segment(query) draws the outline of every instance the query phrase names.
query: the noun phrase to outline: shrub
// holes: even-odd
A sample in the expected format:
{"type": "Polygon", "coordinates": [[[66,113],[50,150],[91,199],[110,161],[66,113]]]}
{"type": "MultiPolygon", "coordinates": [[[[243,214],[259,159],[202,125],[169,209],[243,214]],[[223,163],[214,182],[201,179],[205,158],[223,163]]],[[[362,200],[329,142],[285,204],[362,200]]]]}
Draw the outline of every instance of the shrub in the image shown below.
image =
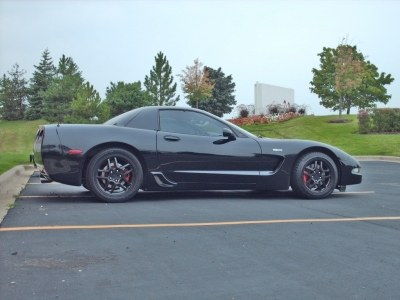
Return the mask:
{"type": "Polygon", "coordinates": [[[249,111],[246,109],[244,109],[240,111],[240,117],[245,118],[247,118],[249,114],[249,111]]]}
{"type": "Polygon", "coordinates": [[[248,105],[242,104],[238,106],[237,105],[236,109],[239,113],[239,117],[246,118],[250,115],[254,115],[254,105],[248,105]]]}
{"type": "Polygon", "coordinates": [[[360,110],[357,117],[358,118],[359,132],[361,134],[365,134],[370,132],[371,126],[370,117],[367,110],[360,110]]]}
{"type": "Polygon", "coordinates": [[[266,107],[268,114],[276,114],[280,113],[282,109],[281,105],[277,104],[269,104],[271,105],[267,105],[266,107]]]}
{"type": "Polygon", "coordinates": [[[400,132],[400,108],[374,108],[370,110],[373,127],[372,125],[372,131],[377,132],[400,132]]]}
{"type": "Polygon", "coordinates": [[[298,114],[302,115],[306,115],[308,111],[311,108],[308,105],[304,104],[303,105],[299,105],[297,111],[298,114]]]}
{"type": "Polygon", "coordinates": [[[287,108],[287,113],[296,113],[298,108],[297,105],[293,104],[295,105],[292,105],[287,108]]]}

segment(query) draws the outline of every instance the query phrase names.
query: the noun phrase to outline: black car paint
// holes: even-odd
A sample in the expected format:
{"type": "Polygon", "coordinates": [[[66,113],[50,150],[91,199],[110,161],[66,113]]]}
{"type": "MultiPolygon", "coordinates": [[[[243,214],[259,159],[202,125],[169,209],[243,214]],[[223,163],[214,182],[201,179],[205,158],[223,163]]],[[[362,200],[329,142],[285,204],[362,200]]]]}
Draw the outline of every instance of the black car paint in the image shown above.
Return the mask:
{"type": "Polygon", "coordinates": [[[251,135],[244,135],[242,131],[226,121],[216,118],[235,134],[236,140],[225,137],[194,136],[160,131],[158,116],[159,110],[167,109],[188,110],[199,112],[215,118],[217,117],[202,111],[187,108],[167,107],[145,107],[134,111],[128,112],[109,121],[102,125],[75,125],[65,124],[40,126],[35,142],[34,149],[36,162],[42,165],[51,180],[66,184],[79,186],[85,183],[85,170],[91,158],[100,151],[112,147],[120,147],[134,153],[141,163],[144,171],[144,180],[142,186],[143,190],[218,189],[238,189],[283,190],[289,188],[291,172],[295,160],[303,153],[316,151],[325,153],[333,159],[340,173],[337,187],[361,183],[362,174],[353,174],[352,169],[360,167],[359,163],[352,157],[341,150],[329,145],[317,142],[304,140],[288,140],[257,138],[251,135]],[[68,150],[82,150],[82,154],[70,154],[68,150]],[[134,126],[135,128],[123,126],[134,126]]]}

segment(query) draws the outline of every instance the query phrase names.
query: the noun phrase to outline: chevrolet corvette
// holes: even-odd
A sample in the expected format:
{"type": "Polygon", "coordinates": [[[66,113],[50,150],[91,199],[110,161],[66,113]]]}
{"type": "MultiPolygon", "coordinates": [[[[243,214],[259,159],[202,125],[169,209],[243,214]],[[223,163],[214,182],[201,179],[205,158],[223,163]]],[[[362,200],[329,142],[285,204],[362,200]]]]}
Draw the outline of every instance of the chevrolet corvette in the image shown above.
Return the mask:
{"type": "Polygon", "coordinates": [[[347,185],[360,184],[362,179],[359,162],[348,154],[338,148],[318,142],[303,140],[260,138],[231,123],[204,111],[188,108],[154,106],[135,109],[115,117],[101,125],[65,124],[40,125],[34,143],[34,160],[40,169],[40,179],[44,183],[53,181],[74,186],[83,186],[101,200],[108,202],[122,202],[134,198],[139,189],[147,191],[209,190],[292,190],[299,198],[322,199],[330,195],[336,189],[343,192],[347,185]]]}

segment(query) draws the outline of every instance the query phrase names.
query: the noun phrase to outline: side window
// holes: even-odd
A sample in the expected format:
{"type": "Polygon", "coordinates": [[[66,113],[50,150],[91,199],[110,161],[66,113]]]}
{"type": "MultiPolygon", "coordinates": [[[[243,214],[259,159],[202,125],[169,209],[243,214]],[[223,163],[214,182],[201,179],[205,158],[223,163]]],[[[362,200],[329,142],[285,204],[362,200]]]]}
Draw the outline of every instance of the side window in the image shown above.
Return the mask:
{"type": "Polygon", "coordinates": [[[206,115],[200,113],[188,111],[178,110],[160,110],[160,126],[161,130],[167,132],[189,134],[193,135],[214,136],[222,136],[222,129],[226,126],[222,123],[206,115]]]}

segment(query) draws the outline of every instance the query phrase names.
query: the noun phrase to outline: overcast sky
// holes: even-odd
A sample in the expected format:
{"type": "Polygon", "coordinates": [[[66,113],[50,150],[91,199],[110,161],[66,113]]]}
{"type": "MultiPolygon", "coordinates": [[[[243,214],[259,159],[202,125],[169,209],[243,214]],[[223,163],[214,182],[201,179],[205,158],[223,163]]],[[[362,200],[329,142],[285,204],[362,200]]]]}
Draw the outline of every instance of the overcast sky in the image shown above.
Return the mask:
{"type": "MultiPolygon", "coordinates": [[[[82,72],[84,78],[91,83],[104,99],[106,89],[112,82],[123,81],[127,83],[142,81],[155,63],[154,58],[159,51],[165,54],[171,66],[181,99],[178,105],[187,106],[181,90],[177,75],[197,58],[206,65],[215,69],[221,67],[224,73],[232,76],[235,83],[237,104],[254,104],[254,84],[258,82],[295,89],[295,103],[309,105],[315,115],[337,114],[322,107],[317,96],[309,92],[312,70],[319,67],[319,54],[324,47],[336,47],[344,36],[375,64],[380,72],[390,73],[396,79],[387,89],[392,98],[386,107],[400,107],[400,40],[399,36],[400,20],[400,1],[316,1],[221,1],[189,0],[185,1],[81,0],[49,0],[45,1],[29,0],[0,0],[0,75],[7,73],[16,62],[26,71],[26,79],[31,78],[35,65],[39,64],[43,52],[47,47],[56,66],[62,54],[72,57],[82,72]]],[[[351,112],[357,113],[354,107],[351,112]]]]}

